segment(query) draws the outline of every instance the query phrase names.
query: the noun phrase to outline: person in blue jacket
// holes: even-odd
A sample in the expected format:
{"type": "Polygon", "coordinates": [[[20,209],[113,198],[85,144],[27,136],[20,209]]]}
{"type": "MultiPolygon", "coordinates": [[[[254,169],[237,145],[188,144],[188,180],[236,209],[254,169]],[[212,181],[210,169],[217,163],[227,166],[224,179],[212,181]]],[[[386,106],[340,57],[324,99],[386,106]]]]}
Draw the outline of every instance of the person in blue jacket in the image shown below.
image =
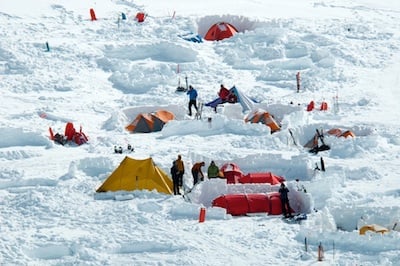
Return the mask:
{"type": "Polygon", "coordinates": [[[197,112],[198,109],[197,104],[197,97],[198,95],[196,90],[190,84],[189,89],[187,92],[187,95],[189,95],[189,102],[188,107],[189,113],[188,111],[189,116],[192,116],[192,107],[193,105],[197,112]]]}

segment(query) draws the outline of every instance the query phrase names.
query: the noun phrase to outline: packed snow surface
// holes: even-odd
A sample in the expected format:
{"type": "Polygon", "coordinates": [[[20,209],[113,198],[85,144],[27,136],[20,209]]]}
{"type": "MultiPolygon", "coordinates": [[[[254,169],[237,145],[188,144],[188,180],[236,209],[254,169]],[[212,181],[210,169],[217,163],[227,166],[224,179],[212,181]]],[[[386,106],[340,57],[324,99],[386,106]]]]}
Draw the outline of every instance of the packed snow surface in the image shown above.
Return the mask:
{"type": "Polygon", "coordinates": [[[2,265],[358,265],[399,265],[400,170],[399,83],[400,63],[400,2],[388,0],[328,1],[221,1],[100,0],[93,2],[70,0],[42,0],[38,1],[2,0],[0,4],[0,87],[1,93],[0,120],[0,261],[2,265]],[[226,213],[225,209],[211,206],[213,199],[220,195],[239,193],[264,193],[278,190],[274,185],[227,185],[224,179],[202,181],[185,198],[151,191],[95,192],[126,156],[138,159],[150,158],[167,173],[179,153],[185,164],[184,186],[186,190],[194,186],[190,168],[196,162],[205,161],[204,173],[212,159],[219,166],[234,162],[245,173],[270,171],[285,178],[292,195],[296,195],[296,178],[306,189],[300,198],[310,200],[304,205],[308,219],[288,224],[279,216],[260,213],[237,217],[226,213]],[[205,106],[200,120],[187,117],[188,96],[183,92],[175,92],[178,85],[186,87],[186,81],[199,92],[199,101],[206,103],[216,99],[220,84],[235,88],[254,101],[252,109],[269,111],[281,125],[281,130],[272,134],[270,128],[262,124],[244,123],[248,112],[239,103],[219,105],[217,110],[205,106]],[[124,129],[139,113],[156,111],[161,109],[172,111],[176,117],[157,132],[133,134],[124,129]],[[231,23],[239,31],[233,37],[219,41],[191,42],[184,37],[198,35],[203,38],[211,25],[221,21],[231,23]],[[89,138],[83,146],[70,142],[63,146],[51,141],[49,128],[62,135],[68,121],[89,138]],[[324,141],[331,149],[314,155],[304,145],[316,134],[316,129],[324,131],[324,141]],[[370,231],[365,235],[358,234],[361,226],[374,224],[390,230],[383,234],[370,231]],[[328,134],[334,128],[352,131],[355,136],[346,138],[328,134]],[[146,14],[145,22],[139,24],[134,18],[139,11],[146,14]],[[206,208],[206,221],[199,223],[200,208],[206,208]],[[301,89],[297,92],[296,75],[301,72],[301,89]],[[316,170],[322,156],[326,172],[316,170]],[[114,154],[114,146],[122,146],[123,154],[114,154]],[[316,109],[307,113],[306,108],[312,100],[316,109]],[[322,101],[328,104],[328,111],[319,111],[322,101]],[[92,7],[98,20],[91,20],[89,11],[92,7]],[[128,143],[134,147],[133,153],[126,150],[128,143]],[[322,258],[318,252],[320,244],[324,251],[322,258]]]}

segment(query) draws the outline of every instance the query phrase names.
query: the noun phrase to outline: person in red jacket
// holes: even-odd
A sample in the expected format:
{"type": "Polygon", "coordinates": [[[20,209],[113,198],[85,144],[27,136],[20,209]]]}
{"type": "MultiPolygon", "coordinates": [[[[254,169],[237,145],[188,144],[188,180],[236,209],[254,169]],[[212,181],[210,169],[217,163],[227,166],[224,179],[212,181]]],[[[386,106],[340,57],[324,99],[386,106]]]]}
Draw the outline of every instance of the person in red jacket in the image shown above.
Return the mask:
{"type": "Polygon", "coordinates": [[[222,83],[220,86],[220,90],[218,94],[218,95],[221,99],[223,104],[224,103],[228,101],[228,99],[230,92],[227,88],[226,89],[222,83]]]}
{"type": "Polygon", "coordinates": [[[217,112],[217,108],[218,104],[222,104],[228,102],[229,100],[230,92],[222,83],[220,86],[220,89],[218,93],[219,98],[216,99],[217,103],[214,108],[214,111],[217,112]]]}
{"type": "Polygon", "coordinates": [[[193,186],[194,186],[200,181],[203,181],[204,179],[204,175],[202,171],[201,167],[205,166],[205,162],[198,162],[194,164],[191,170],[193,178],[193,186]],[[199,179],[200,176],[200,180],[199,179]]]}

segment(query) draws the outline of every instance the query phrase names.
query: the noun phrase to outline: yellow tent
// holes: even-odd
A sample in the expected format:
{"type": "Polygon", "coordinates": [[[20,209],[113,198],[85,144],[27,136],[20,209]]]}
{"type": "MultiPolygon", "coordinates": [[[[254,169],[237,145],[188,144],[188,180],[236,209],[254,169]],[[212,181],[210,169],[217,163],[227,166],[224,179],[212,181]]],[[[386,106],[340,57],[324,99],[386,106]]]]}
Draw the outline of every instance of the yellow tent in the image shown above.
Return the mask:
{"type": "Polygon", "coordinates": [[[121,163],[96,191],[96,192],[117,191],[122,190],[126,191],[141,190],[145,189],[150,190],[154,189],[161,193],[172,194],[172,190],[173,184],[170,178],[163,170],[156,166],[151,158],[140,160],[132,159],[134,158],[125,157],[121,163]]]}
{"type": "Polygon", "coordinates": [[[366,231],[371,231],[382,234],[388,232],[390,231],[386,228],[382,226],[376,224],[372,224],[370,225],[366,225],[360,228],[359,230],[359,234],[361,235],[365,235],[366,231]]]}

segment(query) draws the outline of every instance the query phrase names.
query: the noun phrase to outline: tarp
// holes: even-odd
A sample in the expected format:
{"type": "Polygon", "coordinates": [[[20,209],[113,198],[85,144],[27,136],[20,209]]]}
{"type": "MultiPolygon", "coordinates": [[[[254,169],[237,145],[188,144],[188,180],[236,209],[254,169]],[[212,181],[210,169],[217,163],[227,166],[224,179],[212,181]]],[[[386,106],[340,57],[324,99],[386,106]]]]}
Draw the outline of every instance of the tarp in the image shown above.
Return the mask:
{"type": "Polygon", "coordinates": [[[186,33],[188,34],[180,35],[178,36],[185,40],[197,43],[202,43],[203,41],[201,36],[197,34],[191,33],[186,33]]]}
{"type": "Polygon", "coordinates": [[[96,192],[117,191],[150,190],[155,190],[161,193],[172,194],[172,180],[168,175],[153,162],[152,158],[142,159],[134,159],[126,156],[121,163],[96,191],[96,192]]]}
{"type": "Polygon", "coordinates": [[[226,22],[219,22],[211,26],[204,37],[205,40],[212,41],[217,41],[232,37],[232,36],[238,32],[236,28],[232,25],[226,22]]]}
{"type": "Polygon", "coordinates": [[[175,118],[174,114],[166,110],[159,110],[153,113],[142,113],[138,114],[136,118],[127,126],[126,127],[127,130],[132,132],[133,133],[148,133],[152,132],[161,131],[164,125],[169,121],[174,119],[175,118]]]}
{"type": "Polygon", "coordinates": [[[237,86],[235,86],[231,88],[231,92],[235,94],[237,96],[237,100],[240,104],[242,107],[243,111],[249,111],[254,109],[254,105],[255,101],[254,101],[246,95],[240,90],[235,87],[237,86]]]}
{"type": "MultiPolygon", "coordinates": [[[[255,101],[254,101],[234,86],[229,90],[229,91],[235,95],[237,100],[236,102],[240,104],[242,108],[243,112],[253,110],[255,101]]],[[[218,97],[212,101],[205,104],[205,106],[208,106],[214,108],[218,106],[219,104],[223,103],[222,99],[218,97]]]]}

